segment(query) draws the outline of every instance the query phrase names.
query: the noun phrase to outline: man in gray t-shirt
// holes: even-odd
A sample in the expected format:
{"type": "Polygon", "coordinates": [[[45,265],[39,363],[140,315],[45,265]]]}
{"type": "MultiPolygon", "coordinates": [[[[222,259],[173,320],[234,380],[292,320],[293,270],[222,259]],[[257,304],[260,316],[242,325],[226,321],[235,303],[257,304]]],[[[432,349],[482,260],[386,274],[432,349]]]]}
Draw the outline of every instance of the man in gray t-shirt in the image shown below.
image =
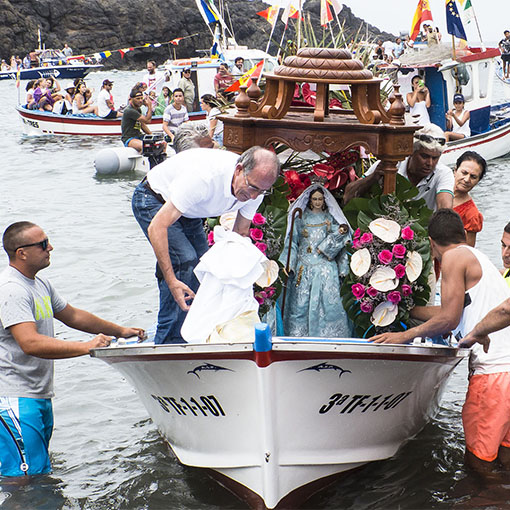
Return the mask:
{"type": "Polygon", "coordinates": [[[4,231],[3,246],[9,257],[9,266],[0,273],[0,476],[21,476],[25,474],[42,474],[51,471],[48,448],[53,426],[51,399],[53,395],[53,359],[69,358],[88,354],[91,349],[108,346],[111,340],[107,335],[122,337],[138,336],[143,338],[144,330],[137,328],[127,328],[104,320],[88,312],[73,307],[60,297],[48,280],[36,274],[50,264],[50,253],[53,248],[42,229],[33,223],[23,221],[12,224],[4,231]],[[53,317],[62,321],[69,327],[98,335],[88,342],[57,340],[54,336],[53,317]]]}

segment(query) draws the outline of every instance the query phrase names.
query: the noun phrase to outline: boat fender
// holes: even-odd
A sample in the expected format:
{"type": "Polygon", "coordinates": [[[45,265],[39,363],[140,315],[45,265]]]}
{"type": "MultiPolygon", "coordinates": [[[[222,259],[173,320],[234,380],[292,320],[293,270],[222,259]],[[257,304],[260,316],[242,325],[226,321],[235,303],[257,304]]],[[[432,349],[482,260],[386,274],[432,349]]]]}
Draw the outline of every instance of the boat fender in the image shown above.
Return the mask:
{"type": "Polygon", "coordinates": [[[128,147],[121,147],[117,148],[107,148],[100,151],[95,158],[94,165],[97,173],[103,175],[112,175],[125,172],[136,171],[148,171],[149,167],[148,160],[138,153],[134,148],[128,147]]]}

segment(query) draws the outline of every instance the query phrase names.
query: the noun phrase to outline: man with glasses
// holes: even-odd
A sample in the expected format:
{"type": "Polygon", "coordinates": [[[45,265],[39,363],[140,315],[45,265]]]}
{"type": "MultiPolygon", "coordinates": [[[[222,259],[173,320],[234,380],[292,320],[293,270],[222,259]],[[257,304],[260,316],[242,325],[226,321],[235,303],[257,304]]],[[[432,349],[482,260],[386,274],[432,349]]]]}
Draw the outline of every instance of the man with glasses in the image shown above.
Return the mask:
{"type": "Polygon", "coordinates": [[[237,216],[233,230],[242,235],[248,235],[252,219],[265,195],[271,193],[271,188],[278,176],[280,167],[276,154],[260,147],[251,147],[240,156],[234,153],[216,149],[198,148],[183,151],[153,168],[135,190],[132,202],[134,215],[151,244],[158,262],[156,270],[160,295],[158,322],[155,343],[182,343],[181,327],[198,286],[193,270],[200,258],[208,248],[202,218],[215,217],[228,212],[237,211],[237,216]]]}
{"type": "MultiPolygon", "coordinates": [[[[397,165],[397,172],[408,179],[412,184],[418,188],[416,199],[423,198],[430,209],[453,208],[454,175],[451,169],[445,165],[439,163],[439,159],[446,146],[446,139],[443,130],[434,124],[428,124],[414,134],[413,154],[397,165]]],[[[367,192],[375,182],[381,182],[383,174],[378,161],[367,170],[364,179],[357,180],[347,185],[344,196],[344,203],[367,192]]]]}
{"type": "Polygon", "coordinates": [[[192,112],[195,98],[195,86],[191,78],[191,69],[186,67],[183,71],[182,76],[177,85],[177,88],[182,90],[184,97],[185,104],[188,112],[192,112]]]}
{"type": "Polygon", "coordinates": [[[50,265],[50,253],[53,248],[43,230],[33,223],[22,221],[10,225],[3,234],[3,246],[9,258],[9,265],[0,275],[0,476],[19,476],[49,473],[51,469],[48,448],[53,426],[52,404],[54,359],[70,358],[89,354],[91,349],[108,346],[111,340],[109,335],[119,337],[144,336],[143,329],[123,327],[104,320],[86,311],[73,307],[62,298],[47,279],[38,275],[39,271],[50,265]],[[53,323],[54,317],[72,328],[97,335],[89,341],[66,341],[55,338],[53,323]]]}

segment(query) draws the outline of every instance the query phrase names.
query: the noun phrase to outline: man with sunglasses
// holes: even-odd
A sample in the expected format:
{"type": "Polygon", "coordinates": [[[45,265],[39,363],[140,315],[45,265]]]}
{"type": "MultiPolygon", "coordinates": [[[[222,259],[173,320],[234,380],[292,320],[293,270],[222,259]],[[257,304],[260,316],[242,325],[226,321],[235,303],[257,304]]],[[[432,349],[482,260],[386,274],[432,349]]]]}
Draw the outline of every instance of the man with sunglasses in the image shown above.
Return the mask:
{"type": "MultiPolygon", "coordinates": [[[[446,146],[446,139],[443,130],[434,124],[428,124],[414,134],[413,154],[397,165],[397,172],[408,179],[412,184],[418,188],[416,199],[423,198],[430,209],[434,210],[453,207],[454,176],[452,170],[445,165],[439,163],[439,159],[446,146]]],[[[375,182],[381,182],[383,174],[378,161],[365,173],[365,178],[353,182],[347,185],[344,196],[344,203],[367,192],[375,182]]]]}
{"type": "Polygon", "coordinates": [[[252,219],[265,195],[271,193],[271,188],[278,176],[280,167],[276,155],[271,151],[258,147],[251,147],[240,156],[234,153],[216,149],[198,148],[183,151],[153,168],[135,189],[132,202],[134,215],[151,244],[158,262],[156,270],[160,295],[160,303],[155,343],[184,343],[180,332],[189,304],[198,288],[198,281],[192,271],[208,248],[202,218],[219,216],[227,212],[238,212],[233,230],[242,235],[248,235],[252,219]]]}
{"type": "Polygon", "coordinates": [[[50,265],[50,253],[53,248],[43,230],[33,223],[22,221],[10,225],[3,234],[3,246],[9,258],[9,265],[0,275],[0,476],[14,477],[47,473],[51,471],[48,449],[53,427],[53,417],[52,408],[54,359],[70,358],[89,354],[91,349],[108,346],[111,340],[110,335],[119,337],[144,336],[143,329],[123,327],[104,320],[86,311],[73,307],[60,296],[48,280],[37,274],[50,265]],[[53,324],[54,317],[74,329],[98,335],[88,341],[66,341],[55,338],[53,324]]]}

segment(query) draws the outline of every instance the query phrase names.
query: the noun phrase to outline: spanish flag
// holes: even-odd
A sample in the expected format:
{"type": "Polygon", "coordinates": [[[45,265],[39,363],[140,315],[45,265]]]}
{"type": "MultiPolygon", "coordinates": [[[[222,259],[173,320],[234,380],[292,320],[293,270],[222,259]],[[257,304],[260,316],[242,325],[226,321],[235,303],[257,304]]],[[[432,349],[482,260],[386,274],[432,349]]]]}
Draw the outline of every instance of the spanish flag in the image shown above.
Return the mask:
{"type": "Polygon", "coordinates": [[[420,31],[422,23],[428,20],[433,21],[432,14],[430,8],[429,0],[418,0],[418,5],[412,22],[412,26],[410,34],[410,39],[414,41],[418,35],[420,31]]]}
{"type": "Polygon", "coordinates": [[[249,88],[252,79],[258,79],[261,73],[263,68],[264,60],[261,60],[254,66],[245,73],[235,82],[224,91],[227,92],[235,92],[239,90],[241,85],[247,85],[249,88]]]}

